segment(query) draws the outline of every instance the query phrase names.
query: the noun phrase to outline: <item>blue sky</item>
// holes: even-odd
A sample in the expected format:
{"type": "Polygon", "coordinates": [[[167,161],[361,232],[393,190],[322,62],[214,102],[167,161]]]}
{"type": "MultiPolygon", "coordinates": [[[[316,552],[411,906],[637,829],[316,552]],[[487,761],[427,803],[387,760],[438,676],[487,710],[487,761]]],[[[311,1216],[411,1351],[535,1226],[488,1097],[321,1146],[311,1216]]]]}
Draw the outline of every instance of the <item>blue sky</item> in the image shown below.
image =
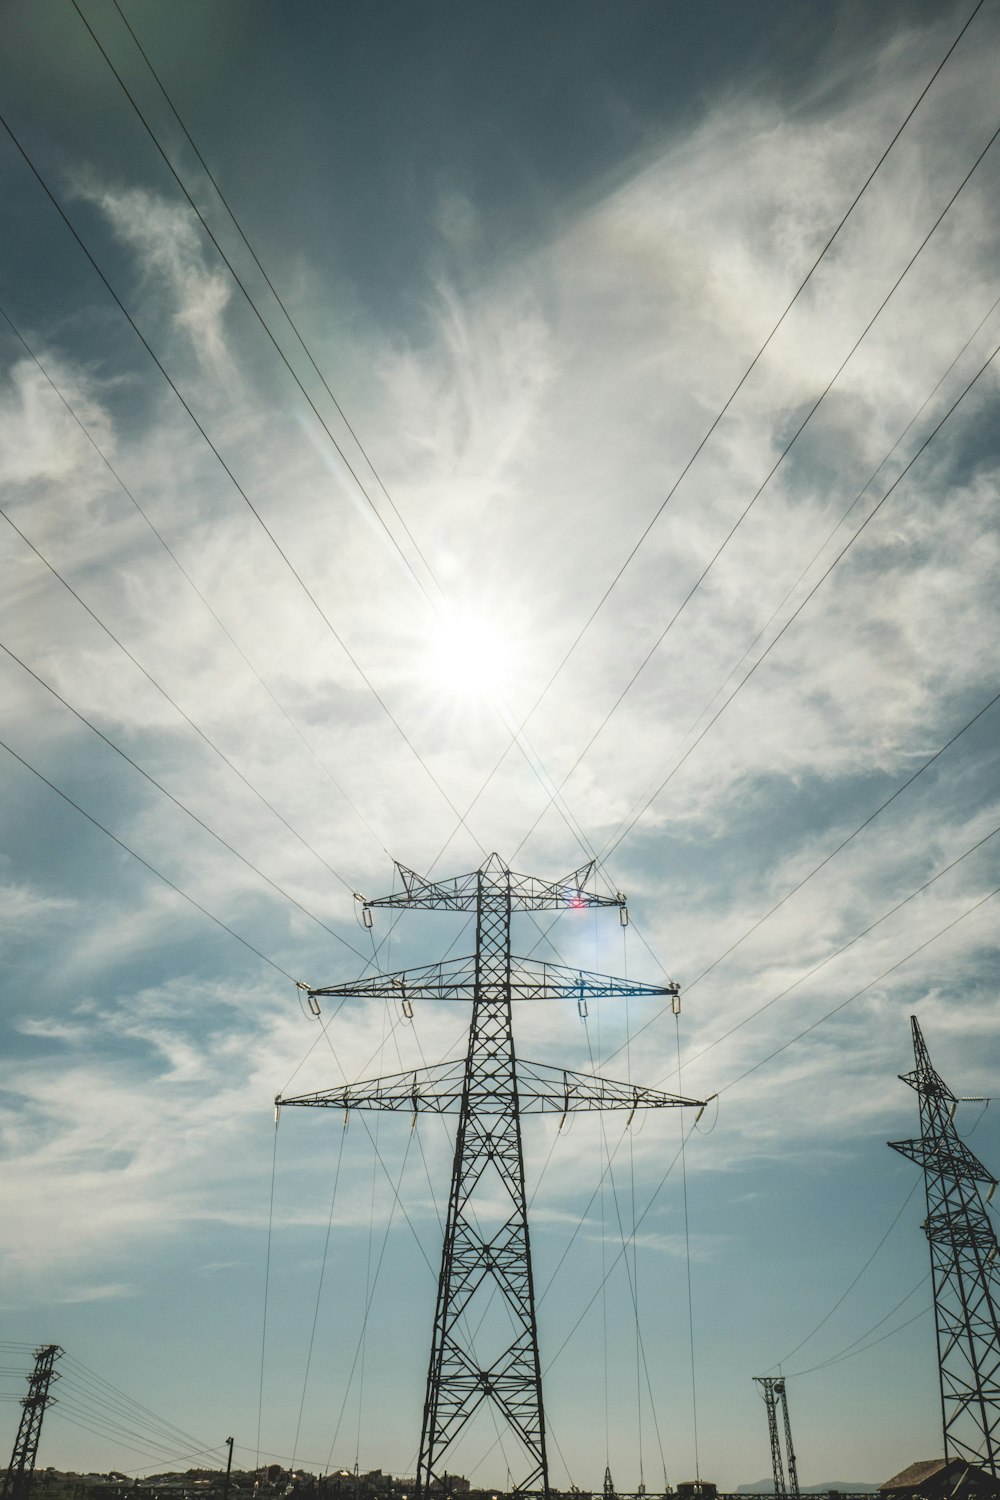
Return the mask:
{"type": "MultiPolygon", "coordinates": [[[[768,1472],[765,1412],[750,1378],[783,1362],[803,1482],[883,1478],[940,1447],[936,1372],[915,1170],[884,1145],[916,1131],[915,1097],[901,1085],[913,1012],[955,1091],[989,1096],[996,1071],[997,742],[997,394],[996,345],[997,164],[992,136],[1000,9],[986,0],[710,439],[674,485],[967,18],[972,5],[425,4],[81,3],[81,9],[301,381],[295,384],[71,3],[14,0],[0,18],[3,115],[80,238],[76,240],[7,133],[0,140],[5,225],[0,261],[0,318],[4,727],[0,917],[4,958],[0,1099],[4,1340],[53,1342],[203,1443],[328,1465],[413,1469],[450,1147],[441,1122],[352,1121],[287,1110],[275,1141],[272,1097],[453,1054],[466,1020],[455,1006],[422,1006],[413,1020],[357,1002],[318,1023],[301,1009],[291,978],[326,984],[364,972],[371,950],[351,896],[391,890],[393,862],[460,874],[496,848],[516,868],[552,878],[598,853],[601,888],[628,891],[633,925],[567,913],[550,936],[562,961],[683,985],[682,1091],[720,1097],[686,1145],[687,1234],[676,1114],[526,1130],[537,1274],[547,1291],[539,1312],[556,1482],[599,1487],[606,1462],[621,1489],[701,1474],[728,1487],[768,1472]],[[323,374],[320,383],[129,37],[125,14],[323,374]],[[637,1419],[635,1315],[618,1252],[632,1221],[646,1374],[637,1419]],[[186,411],[85,253],[89,253],[184,400],[186,411]]],[[[678,1028],[652,1004],[518,1011],[523,1054],[676,1088],[678,1028]]],[[[42,1461],[70,1467],[163,1468],[173,1454],[86,1429],[82,1376],[67,1368],[63,1403],[46,1422],[42,1461]]],[[[446,915],[376,922],[390,968],[429,960],[459,936],[446,915]]],[[[1000,1167],[994,1106],[964,1105],[957,1119],[984,1161],[1000,1167]]],[[[480,1430],[455,1462],[484,1483],[504,1483],[503,1461],[480,1430]]],[[[18,1407],[2,1405],[0,1444],[12,1442],[18,1407]]]]}

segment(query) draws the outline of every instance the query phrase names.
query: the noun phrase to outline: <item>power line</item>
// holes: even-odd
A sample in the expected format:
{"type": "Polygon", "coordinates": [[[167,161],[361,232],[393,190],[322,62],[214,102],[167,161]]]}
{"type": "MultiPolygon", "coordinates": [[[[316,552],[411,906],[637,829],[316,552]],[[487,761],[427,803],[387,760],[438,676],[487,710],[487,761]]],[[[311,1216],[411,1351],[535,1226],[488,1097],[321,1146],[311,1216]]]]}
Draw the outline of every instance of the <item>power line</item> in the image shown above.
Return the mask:
{"type": "Polygon", "coordinates": [[[85,1387],[90,1387],[95,1394],[102,1394],[109,1402],[117,1405],[126,1412],[134,1412],[138,1418],[151,1420],[152,1424],[174,1439],[180,1438],[187,1445],[200,1445],[200,1451],[210,1451],[200,1439],[166,1419],[161,1417],[153,1410],[118,1388],[74,1356],[67,1353],[64,1357],[64,1379],[77,1380],[85,1387]]]}
{"type": "Polygon", "coordinates": [[[254,873],[330,935],[363,960],[366,956],[344,937],[320,918],[246,857],[146,770],[138,762],[100,730],[88,717],[75,707],[0,639],[0,649],[26,673],[96,735],[151,785],[254,873]]]}
{"type": "Polygon", "coordinates": [[[353,887],[308,841],[254,785],[235,764],[151,674],[88,604],[77,591],[21,529],[1,506],[0,515],[37,558],[74,598],[98,626],[201,739],[258,799],[284,826],[340,883],[345,889],[353,893],[353,887]]]}
{"type": "MultiPolygon", "coordinates": [[[[824,868],[888,807],[1000,700],[999,692],[974,715],[908,777],[848,835],[759,918],[735,941],[683,988],[687,993],[733,952],[753,933],[824,868]]],[[[619,1047],[603,1060],[604,1065],[625,1048],[628,1044],[666,1013],[662,1008],[652,1016],[619,1047]]],[[[732,1033],[727,1033],[715,1040],[721,1042],[732,1033]]],[[[844,949],[838,949],[830,958],[836,957],[844,949]]],[[[760,1012],[755,1012],[744,1020],[749,1020],[760,1012]]]]}
{"type": "Polygon", "coordinates": [[[338,793],[352,810],[375,841],[387,853],[384,844],[354,802],[278,699],[193,578],[111,462],[64,393],[31,347],[22,331],[17,327],[4,307],[0,304],[0,313],[23,348],[88,441],[114,479],[238,654],[338,793]]]}
{"type": "Polygon", "coordinates": [[[725,1085],[718,1091],[720,1095],[735,1087],[754,1072],[817,1028],[932,944],[995,896],[1000,893],[1000,885],[979,899],[938,931],[836,1006],[725,1085]]]}
{"type": "Polygon", "coordinates": [[[979,321],[904,429],[814,553],[745,650],[738,663],[732,668],[687,733],[693,732],[724,690],[725,686],[735,675],[803,581],[835,535],[845,523],[921,416],[1000,304],[998,297],[979,321]]]}
{"type": "MultiPolygon", "coordinates": [[[[963,355],[968,350],[976,336],[984,327],[1000,303],[1000,299],[996,299],[977,324],[976,328],[972,331],[937,382],[922,403],[919,409],[910,420],[904,430],[896,440],[891,449],[887,452],[869,478],[847,508],[836,524],[828,534],[799,575],[795,582],[786,592],[779,604],[773,611],[767,622],[758,632],[744,653],[740,661],[728,674],[725,680],[716,691],[706,707],[701,712],[695,722],[687,732],[685,738],[697,729],[697,725],[704,717],[706,713],[710,713],[712,707],[724,690],[728,682],[732,680],[739,668],[751,653],[754,647],[772,623],[786,602],[794,593],[841,526],[842,526],[861,499],[868,490],[906,436],[938,392],[947,378],[958,364],[963,355]]],[[[823,861],[792,890],[788,892],[784,898],[770,912],[766,913],[729,949],[717,959],[695,979],[685,984],[685,992],[689,992],[705,974],[731,952],[764,921],[786,900],[792,895],[814,874],[822,867],[823,861]]],[[[666,973],[667,969],[661,958],[657,954],[650,945],[638,924],[633,918],[631,926],[654,962],[666,973]]],[[[904,789],[914,777],[911,777],[893,795],[888,801],[890,801],[904,789]]],[[[935,754],[913,776],[919,775],[921,770],[925,769],[936,758],[935,754]]],[[[889,803],[886,802],[870,816],[874,818],[889,803]]],[[[518,847],[523,847],[532,830],[525,835],[518,847]]],[[[833,857],[844,845],[842,844],[832,852],[828,859],[833,857]]],[[[971,723],[975,722],[975,717],[957,733],[964,733],[964,728],[968,728],[971,723]]],[[[848,842],[860,831],[859,827],[844,843],[848,842]]],[[[615,888],[614,882],[608,880],[609,888],[615,888]]],[[[937,754],[941,754],[949,746],[945,745],[937,754]]],[[[577,760],[576,765],[582,759],[582,755],[577,760]]],[[[561,785],[565,785],[566,777],[561,785]]],[[[993,706],[991,702],[987,707],[993,706]]],[[[980,711],[985,713],[985,709],[980,711]]],[[[589,743],[594,743],[592,739],[589,743]]],[[[607,723],[607,717],[604,722],[607,723]]],[[[865,826],[864,822],[861,827],[865,826]]],[[[531,952],[535,951],[534,947],[531,952]]]]}
{"type": "Polygon", "coordinates": [[[233,486],[252,514],[332,637],[337,643],[407,747],[460,823],[469,828],[461,814],[355,657],[255,506],[145,337],[120,298],[5,117],[0,112],[0,122],[31,172],[127,321],[233,486]]]}
{"type": "MultiPolygon", "coordinates": [[[[845,225],[982,6],[985,0],[979,0],[943,56],[806,274],[770,332],[706,431],[659,506],[566,651],[519,726],[522,731],[531,719],[570,659],[645,540],[724,417],[845,225]]],[[[490,771],[476,796],[466,809],[466,817],[486,789],[510,749],[510,744],[490,771]]]]}
{"type": "Polygon", "coordinates": [[[814,1366],[793,1373],[793,1379],[827,1368],[862,1353],[895,1336],[921,1318],[928,1316],[932,1310],[932,1305],[928,1304],[903,1323],[869,1343],[861,1343],[867,1338],[913,1296],[930,1278],[929,1271],[893,1308],[873,1325],[865,1334],[861,1335],[838,1354],[814,1366]]]}
{"type": "Polygon", "coordinates": [[[780,1372],[781,1365],[786,1363],[813,1338],[837,1311],[857,1285],[887,1241],[920,1184],[920,1177],[916,1178],[890,1223],[861,1267],[845,1290],[825,1315],[798,1344],[781,1359],[770,1366],[767,1374],[772,1370],[780,1372]]]}
{"type": "MultiPolygon", "coordinates": [[[[167,89],[142,45],[135,31],[119,5],[118,0],[114,0],[115,8],[189,145],[210,182],[239,236],[275,300],[336,411],[365,461],[383,495],[390,506],[432,580],[442,593],[441,586],[415,538],[406,523],[364,446],[329,385],[309,346],[258,256],[221,188],[217,179],[211,170],[175,106],[167,89]]],[[[365,499],[371,504],[371,500],[359,479],[358,486],[365,499]]],[[[331,436],[331,440],[343,458],[342,451],[331,436]]],[[[112,68],[124,91],[124,85],[116,71],[112,68]]],[[[107,60],[107,55],[98,41],[98,46],[107,60]]],[[[179,178],[175,172],[179,186],[184,190],[179,178]]],[[[192,207],[198,212],[196,205],[192,201],[192,207]]],[[[296,376],[296,383],[301,385],[296,376]]],[[[185,193],[191,203],[190,196],[185,193]]]]}
{"type": "MultiPolygon", "coordinates": [[[[418,576],[415,570],[379,511],[372,501],[357,472],[350,462],[318,408],[296,372],[267,322],[258,308],[252,296],[219,242],[177,171],[174,167],[129,89],[81,9],[78,0],[71,0],[72,5],[108,67],[120,86],[125,96],[173,178],[229,272],[274,348],[282,362],[343,462],[356,486],[368,504],[418,588],[432,608],[437,608],[422,580],[418,576]]],[[[437,581],[413,537],[390,497],[386,494],[389,503],[436,585],[437,581]]],[[[293,325],[284,306],[279,299],[279,303],[315,370],[319,374],[316,364],[293,325]]],[[[341,417],[346,421],[340,408],[322,376],[319,376],[323,384],[341,417]]],[[[374,469],[352,430],[351,434],[373,473],[374,469]]],[[[158,77],[153,73],[158,85],[166,98],[166,93],[158,77]]],[[[227,204],[224,205],[235,225],[235,218],[227,204]]],[[[273,294],[278,296],[265,274],[265,279],[273,294]]],[[[263,270],[255,254],[253,259],[263,274],[263,270]]],[[[144,53],[141,53],[152,73],[152,68],[144,53]]],[[[138,46],[134,33],[126,22],[129,31],[138,46]]],[[[214,187],[219,191],[214,179],[209,175],[214,187]]],[[[245,236],[240,232],[245,244],[250,248],[245,236]]],[[[190,137],[185,129],[185,134],[190,142],[190,137]]],[[[174,110],[175,117],[181,122],[174,110]]],[[[120,8],[116,6],[120,15],[120,8]]]]}
{"type": "Polygon", "coordinates": [[[766,912],[759,918],[733,943],[684,987],[688,992],[734,951],[849,844],[984,715],[1000,701],[1000,693],[998,693],[909,776],[869,815],[807,874],[792,887],[766,912]]]}
{"type": "Polygon", "coordinates": [[[808,592],[760,656],[652,794],[641,807],[630,816],[623,829],[604,849],[601,859],[606,859],[629,834],[645,811],[657,798],[768,656],[854,543],[871,522],[924,451],[1000,352],[998,344],[928,435],[865,519],[808,592]]]}
{"type": "MultiPolygon", "coordinates": [[[[212,244],[322,427],[432,609],[441,618],[440,608],[429,594],[375,506],[356,472],[292,366],[254,300],[156,136],[133,96],[82,12],[77,0],[70,0],[80,18],[212,244]]],[[[139,51],[247,248],[326,390],[438,590],[447,604],[444,591],[372,464],[265,271],[172,103],[164,87],[120,9],[116,6],[139,51]]],[[[520,749],[527,763],[546,791],[544,771],[516,726],[512,731],[508,723],[509,711],[503,711],[491,693],[490,698],[505,728],[520,749]]],[[[583,834],[561,801],[560,811],[571,833],[589,853],[583,834]]],[[[558,798],[558,787],[547,804],[558,798]]]]}
{"type": "MultiPolygon", "coordinates": [[[[622,703],[767,486],[902,282],[985,156],[1000,134],[998,126],[956,189],[831,378],[813,403],[765,477],[743,509],[665,626],[559,783],[558,791],[562,790],[622,703]]],[[[534,831],[551,804],[551,797],[549,804],[539,813],[526,838],[534,831]]]]}
{"type": "Polygon", "coordinates": [[[5,741],[0,738],[0,746],[24,767],[157,878],[260,959],[295,984],[294,976],[262,952],[209,910],[200,902],[181,888],[134,850],[17,752],[5,741]]]}
{"type": "MultiPolygon", "coordinates": [[[[893,905],[851,938],[829,953],[785,987],[688,1058],[686,1066],[698,1060],[759,1016],[856,944],[986,844],[1000,832],[1000,824],[940,869],[909,894],[893,905]]],[[[662,1016],[662,1010],[629,1038],[629,1043],[662,1016]]],[[[604,1065],[627,1044],[623,1045],[603,1061],[604,1065]]],[[[664,1077],[675,1076],[672,1072],[664,1077]]]]}

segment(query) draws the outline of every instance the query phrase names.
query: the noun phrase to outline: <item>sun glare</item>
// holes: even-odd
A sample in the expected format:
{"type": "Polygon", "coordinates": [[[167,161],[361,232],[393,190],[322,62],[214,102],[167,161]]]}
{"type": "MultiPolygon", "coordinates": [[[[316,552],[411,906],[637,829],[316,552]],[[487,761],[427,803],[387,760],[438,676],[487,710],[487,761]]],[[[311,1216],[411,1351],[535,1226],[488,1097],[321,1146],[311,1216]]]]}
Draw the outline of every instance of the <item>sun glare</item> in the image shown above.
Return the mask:
{"type": "Polygon", "coordinates": [[[432,675],[449,694],[462,697],[479,697],[504,691],[508,654],[505,639],[498,629],[480,617],[465,614],[456,616],[440,629],[432,647],[431,660],[432,675]]]}

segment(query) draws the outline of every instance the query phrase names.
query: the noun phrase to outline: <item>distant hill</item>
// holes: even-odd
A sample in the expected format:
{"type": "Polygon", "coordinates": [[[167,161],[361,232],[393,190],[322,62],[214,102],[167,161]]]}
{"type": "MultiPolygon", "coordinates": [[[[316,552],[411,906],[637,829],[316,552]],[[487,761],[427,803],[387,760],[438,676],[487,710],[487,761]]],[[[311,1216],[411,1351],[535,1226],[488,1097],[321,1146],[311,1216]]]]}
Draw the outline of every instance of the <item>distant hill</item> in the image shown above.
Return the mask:
{"type": "MultiPolygon", "coordinates": [[[[832,1490],[845,1494],[877,1493],[879,1485],[875,1483],[858,1481],[842,1481],[838,1480],[800,1487],[800,1494],[824,1494],[832,1490]]],[[[737,1485],[736,1494],[774,1494],[774,1479],[768,1479],[737,1485]]]]}

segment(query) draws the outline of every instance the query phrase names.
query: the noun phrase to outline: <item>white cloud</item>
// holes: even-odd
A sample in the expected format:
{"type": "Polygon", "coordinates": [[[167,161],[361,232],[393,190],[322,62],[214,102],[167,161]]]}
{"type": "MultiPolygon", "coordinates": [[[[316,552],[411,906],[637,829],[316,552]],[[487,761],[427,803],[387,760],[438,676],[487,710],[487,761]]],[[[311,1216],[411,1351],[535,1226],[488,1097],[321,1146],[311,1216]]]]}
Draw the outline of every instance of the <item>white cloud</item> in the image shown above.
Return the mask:
{"type": "MultiPolygon", "coordinates": [[[[371,940],[354,919],[353,887],[376,896],[392,885],[390,853],[421,869],[470,870],[493,847],[510,856],[548,798],[517,751],[507,756],[460,832],[446,798],[464,811],[507,742],[488,702],[445,691],[425,665],[437,620],[302,406],[290,412],[191,221],[149,189],[99,186],[86,188],[134,269],[140,326],[172,323],[171,369],[344,644],[340,646],[167,395],[110,386],[84,360],[44,358],[239,646],[235,650],[32,368],[19,362],[0,398],[0,425],[19,523],[150,673],[293,827],[270,812],[12,536],[2,634],[64,695],[229,842],[367,956],[371,940]],[[292,733],[240,649],[310,744],[292,733]]],[[[419,339],[384,338],[353,315],[337,331],[337,366],[394,500],[457,613],[492,622],[510,637],[514,717],[531,707],[765,335],[914,92],[919,53],[897,43],[839,96],[796,109],[731,98],[489,280],[475,274],[482,226],[458,193],[440,199],[437,226],[461,274],[437,278],[419,339]]],[[[247,1266],[240,1234],[266,1229],[272,1096],[431,1061],[460,1049],[465,1010],[421,1004],[412,1028],[393,1009],[349,1003],[323,1043],[282,976],[251,970],[252,958],[13,767],[6,815],[26,863],[0,890],[4,931],[25,937],[1,1120],[15,1208],[0,1229],[12,1277],[39,1298],[63,1279],[77,1302],[132,1296],[138,1257],[219,1230],[191,1259],[203,1279],[247,1266]],[[50,853],[48,882],[29,860],[36,843],[50,853]]],[[[996,690],[988,647],[999,627],[993,374],[962,407],[614,855],[608,875],[630,892],[634,920],[670,972],[689,982],[791,888],[996,690]]],[[[776,1051],[998,884],[990,845],[808,979],[796,980],[986,833],[997,817],[988,720],[683,999],[684,1089],[708,1094],[777,1053],[719,1100],[717,1125],[688,1144],[688,1177],[731,1199],[726,1233],[693,1230],[692,1254],[707,1276],[726,1263],[774,1165],[836,1170],[913,1111],[894,1074],[906,1065],[911,1010],[964,1090],[991,1087],[998,1004],[985,979],[994,939],[989,906],[785,1051],[776,1051]]],[[[832,530],[991,303],[997,205],[984,174],[971,187],[567,784],[567,803],[598,848],[644,803],[849,534],[832,530]]],[[[532,752],[561,781],[695,581],[964,171],[992,95],[985,54],[971,54],[927,104],[529,723],[532,752]]],[[[290,972],[321,984],[365,967],[153,791],[8,664],[3,668],[19,747],[153,865],[290,972]]],[[[324,1228],[340,1119],[290,1109],[278,1132],[288,1201],[276,1216],[275,1249],[312,1268],[316,1253],[298,1234],[324,1228]]],[[[570,1235],[595,1181],[599,1127],[579,1118],[557,1137],[549,1120],[525,1130],[532,1172],[552,1155],[535,1212],[543,1236],[570,1235]]],[[[623,1072],[624,1009],[608,1003],[583,1028],[573,1007],[516,1011],[524,1055],[623,1072]]],[[[384,1173],[395,1176],[409,1141],[407,1207],[433,1259],[451,1148],[437,1121],[382,1121],[384,1173]]],[[[352,1121],[334,1223],[347,1235],[398,1212],[363,1124],[352,1121]]],[[[635,1172],[641,1209],[677,1148],[674,1114],[607,1137],[635,1172]]],[[[976,341],[851,517],[857,526],[987,351],[996,321],[976,341]]],[[[612,913],[605,926],[563,919],[552,937],[566,961],[615,972],[623,941],[612,913]]],[[[387,968],[431,959],[456,936],[457,922],[406,916],[378,956],[387,968]]],[[[550,810],[513,864],[553,875],[581,862],[575,840],[550,810]]],[[[665,1015],[632,1042],[630,1076],[672,1088],[677,1034],[665,1015]]],[[[672,1210],[642,1227],[639,1247],[672,1265],[688,1249],[672,1210]]],[[[382,495],[371,495],[421,579],[425,571],[382,495]]],[[[633,932],[625,936],[629,974],[658,975],[633,932]]],[[[599,1229],[579,1236],[589,1296],[599,1229]]],[[[313,295],[321,273],[298,264],[299,283],[313,295]]],[[[637,1002],[627,1017],[635,1030],[654,1010],[637,1002]]]]}
{"type": "Polygon", "coordinates": [[[226,343],[223,317],[231,299],[231,284],[225,268],[209,268],[207,243],[186,207],[177,206],[155,193],[139,188],[115,188],[92,181],[77,185],[76,196],[96,204],[107,217],[116,235],[133,251],[142,269],[147,293],[153,301],[164,300],[175,325],[184,332],[204,369],[216,378],[235,374],[226,343]]]}

